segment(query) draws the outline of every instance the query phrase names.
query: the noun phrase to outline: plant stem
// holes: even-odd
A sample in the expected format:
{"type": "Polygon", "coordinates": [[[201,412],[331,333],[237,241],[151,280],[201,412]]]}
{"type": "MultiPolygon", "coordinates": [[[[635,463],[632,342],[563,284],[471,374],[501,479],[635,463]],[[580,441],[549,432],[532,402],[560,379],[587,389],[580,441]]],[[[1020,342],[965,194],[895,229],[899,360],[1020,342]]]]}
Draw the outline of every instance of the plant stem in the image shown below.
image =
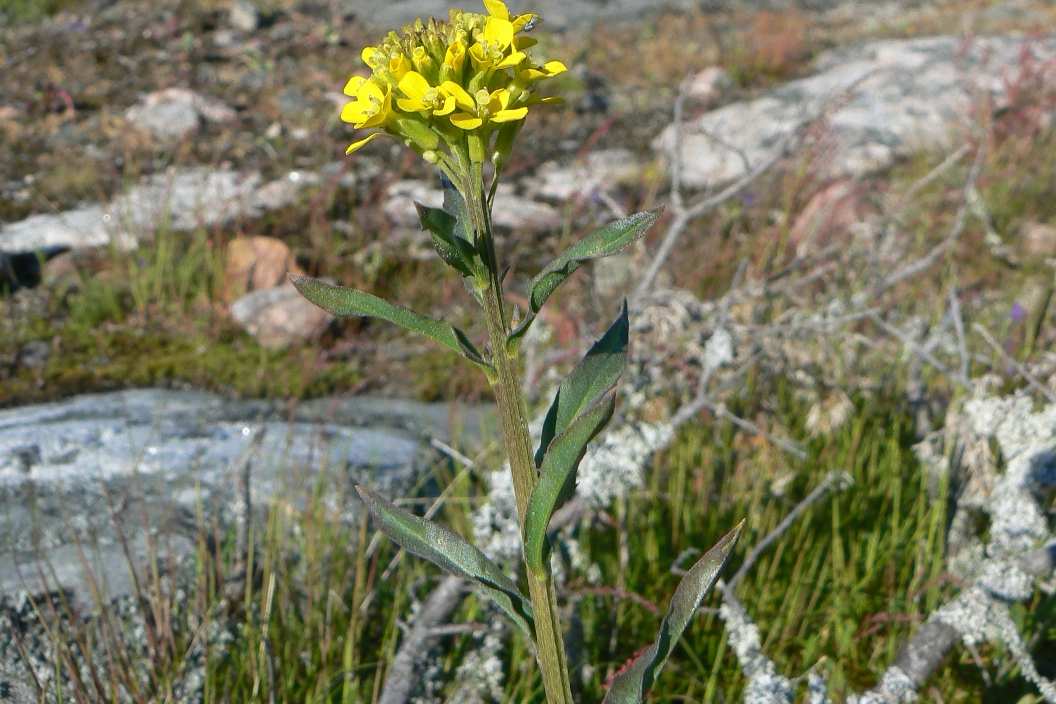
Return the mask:
{"type": "MultiPolygon", "coordinates": [[[[537,479],[516,358],[512,356],[506,342],[509,331],[504,308],[500,276],[496,264],[488,214],[482,188],[479,167],[475,167],[466,198],[468,211],[478,234],[486,244],[490,277],[489,286],[481,297],[490,343],[495,374],[492,384],[495,395],[511,469],[519,523],[523,527],[529,499],[537,479]]],[[[550,575],[536,575],[528,570],[528,586],[534,614],[537,655],[548,704],[569,704],[573,703],[553,580],[550,575]]]]}

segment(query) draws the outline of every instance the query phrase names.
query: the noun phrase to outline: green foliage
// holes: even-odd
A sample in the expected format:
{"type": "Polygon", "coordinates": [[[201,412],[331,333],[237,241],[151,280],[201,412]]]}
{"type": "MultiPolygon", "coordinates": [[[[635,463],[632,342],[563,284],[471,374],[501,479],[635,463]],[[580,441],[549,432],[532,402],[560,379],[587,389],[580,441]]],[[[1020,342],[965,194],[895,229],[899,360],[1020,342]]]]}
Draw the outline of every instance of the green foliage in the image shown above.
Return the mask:
{"type": "Polygon", "coordinates": [[[649,692],[671,653],[695,614],[705,596],[710,592],[735,545],[744,525],[744,521],[726,535],[701,558],[684,576],[671,599],[666,615],[662,621],[655,641],[613,680],[603,704],[640,704],[649,692]]]}
{"type": "Polygon", "coordinates": [[[430,233],[435,250],[442,260],[466,278],[480,273],[480,261],[471,243],[457,233],[461,223],[457,218],[442,209],[432,208],[416,203],[419,218],[424,229],[430,233]]]}
{"type": "Polygon", "coordinates": [[[307,299],[335,316],[366,316],[378,318],[395,324],[407,330],[424,336],[460,354],[477,365],[488,366],[483,357],[464,333],[447,322],[430,318],[393,304],[371,294],[353,289],[333,285],[307,277],[293,277],[292,282],[307,299]]]}
{"type": "Polygon", "coordinates": [[[586,261],[615,254],[642,237],[662,214],[662,208],[649,211],[641,212],[611,223],[593,232],[572,246],[545,267],[529,284],[529,308],[524,318],[510,334],[509,340],[514,344],[525,334],[551,294],[586,261]]]}
{"type": "Polygon", "coordinates": [[[531,604],[520,592],[510,578],[482,552],[457,534],[438,524],[418,517],[389,503],[373,491],[361,486],[356,486],[358,492],[382,532],[406,550],[433,563],[450,572],[469,578],[478,584],[484,592],[530,640],[533,632],[531,604]]]}
{"type": "Polygon", "coordinates": [[[528,568],[538,572],[544,571],[546,563],[545,545],[547,527],[554,512],[574,494],[576,471],[589,443],[611,418],[615,407],[615,387],[625,367],[629,328],[626,303],[620,316],[562,383],[546,416],[535,460],[540,470],[539,482],[531,495],[524,526],[525,558],[528,568]]]}

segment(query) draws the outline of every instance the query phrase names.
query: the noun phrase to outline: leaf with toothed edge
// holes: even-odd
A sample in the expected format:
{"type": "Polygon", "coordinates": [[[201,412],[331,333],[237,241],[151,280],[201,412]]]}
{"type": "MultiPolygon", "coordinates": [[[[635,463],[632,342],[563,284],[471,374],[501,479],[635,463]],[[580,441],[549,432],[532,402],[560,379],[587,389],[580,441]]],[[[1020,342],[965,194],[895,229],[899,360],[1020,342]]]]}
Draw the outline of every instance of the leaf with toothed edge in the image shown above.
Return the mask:
{"type": "Polygon", "coordinates": [[[516,343],[527,331],[550,295],[587,260],[609,256],[617,253],[644,235],[662,214],[662,208],[641,212],[613,222],[593,232],[572,246],[544,268],[529,284],[529,308],[524,317],[508,337],[509,343],[516,343]]]}
{"type": "Polygon", "coordinates": [[[290,280],[305,298],[332,314],[339,317],[358,316],[375,317],[395,324],[405,329],[422,335],[462,355],[475,364],[486,367],[490,366],[464,333],[449,323],[424,316],[368,293],[354,289],[337,286],[309,277],[293,276],[290,280]]]}
{"type": "Polygon", "coordinates": [[[743,520],[735,529],[726,535],[687,572],[676,589],[660,627],[656,640],[639,655],[613,679],[602,704],[641,704],[651,688],[678,641],[695,614],[705,596],[710,592],[737,541],[744,524],[743,520]]]}
{"type": "Polygon", "coordinates": [[[456,533],[438,524],[419,517],[392,504],[376,493],[362,486],[357,485],[356,489],[379,528],[384,534],[409,552],[427,560],[447,571],[474,581],[532,642],[534,625],[530,601],[518,589],[512,580],[482,552],[456,533]]]}

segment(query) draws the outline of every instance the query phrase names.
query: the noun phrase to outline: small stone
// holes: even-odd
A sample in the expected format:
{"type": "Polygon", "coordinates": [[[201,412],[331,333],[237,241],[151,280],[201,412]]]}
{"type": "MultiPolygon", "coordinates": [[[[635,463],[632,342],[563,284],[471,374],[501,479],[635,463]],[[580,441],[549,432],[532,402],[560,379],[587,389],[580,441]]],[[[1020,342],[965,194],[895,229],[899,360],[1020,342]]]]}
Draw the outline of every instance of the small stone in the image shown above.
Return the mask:
{"type": "Polygon", "coordinates": [[[729,90],[732,85],[732,81],[728,73],[720,67],[713,66],[700,71],[689,80],[685,90],[687,100],[699,107],[709,107],[715,105],[729,90]]]}
{"type": "Polygon", "coordinates": [[[294,343],[313,339],[324,331],[332,319],[330,315],[303,297],[291,283],[277,287],[250,292],[235,301],[230,308],[230,312],[235,321],[264,347],[271,349],[279,349],[287,347],[294,343]]]}
{"type": "Polygon", "coordinates": [[[35,340],[24,345],[21,349],[18,356],[18,363],[25,368],[34,369],[38,369],[44,367],[51,355],[51,347],[48,342],[41,340],[35,340]]]}
{"type": "Polygon", "coordinates": [[[201,122],[225,122],[233,119],[237,115],[233,109],[214,99],[208,98],[188,89],[175,87],[147,94],[126,112],[126,118],[137,128],[148,132],[158,139],[175,140],[184,137],[197,130],[201,122]]]}
{"type": "Polygon", "coordinates": [[[1026,256],[1042,258],[1056,257],[1056,225],[1036,222],[1028,222],[1023,225],[1020,232],[1020,237],[1022,250],[1026,256]]]}
{"type": "Polygon", "coordinates": [[[789,241],[795,245],[798,256],[805,256],[829,244],[833,239],[849,232],[854,225],[862,221],[865,215],[865,205],[861,185],[850,179],[842,179],[828,185],[813,196],[795,219],[790,230],[789,241]]]}
{"type": "Polygon", "coordinates": [[[231,5],[228,14],[228,22],[235,30],[246,33],[250,33],[255,31],[259,24],[259,14],[257,9],[251,1],[247,0],[234,0],[231,5]]]}
{"type": "Polygon", "coordinates": [[[527,189],[531,196],[562,203],[635,179],[641,175],[642,167],[633,153],[626,149],[612,149],[592,152],[583,160],[572,164],[561,164],[557,162],[548,162],[540,166],[536,175],[528,180],[527,189]]]}
{"type": "Polygon", "coordinates": [[[272,237],[255,236],[234,238],[227,246],[223,296],[224,300],[231,301],[251,291],[272,288],[285,282],[289,274],[303,274],[302,270],[298,267],[289,248],[283,241],[272,237]]]}

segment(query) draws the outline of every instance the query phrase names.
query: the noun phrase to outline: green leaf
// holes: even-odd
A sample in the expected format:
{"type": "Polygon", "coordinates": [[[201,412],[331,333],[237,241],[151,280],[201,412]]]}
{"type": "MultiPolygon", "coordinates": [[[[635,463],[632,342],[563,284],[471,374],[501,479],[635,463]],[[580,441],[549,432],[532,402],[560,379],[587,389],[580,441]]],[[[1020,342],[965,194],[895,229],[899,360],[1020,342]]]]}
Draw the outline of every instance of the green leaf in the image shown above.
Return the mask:
{"type": "Polygon", "coordinates": [[[429,207],[417,202],[415,204],[422,227],[430,233],[434,247],[443,261],[466,277],[472,276],[476,267],[477,259],[476,253],[472,245],[455,232],[459,225],[456,217],[441,209],[429,207]]]}
{"type": "Polygon", "coordinates": [[[571,247],[544,268],[529,284],[529,309],[515,330],[510,333],[509,342],[516,342],[524,335],[551,294],[587,260],[613,255],[643,236],[649,227],[654,224],[663,211],[659,209],[644,211],[611,223],[595,231],[571,247]]]}
{"type": "Polygon", "coordinates": [[[293,276],[291,281],[304,297],[313,303],[336,316],[367,316],[386,320],[410,331],[423,335],[460,354],[478,365],[489,366],[480,353],[461,330],[444,321],[423,316],[403,307],[392,304],[374,295],[354,289],[333,285],[308,277],[293,276]]]}
{"type": "Polygon", "coordinates": [[[615,408],[616,390],[613,386],[589,407],[576,417],[566,429],[553,440],[544,458],[538,482],[531,494],[525,516],[524,533],[524,553],[526,565],[535,573],[545,573],[548,550],[546,531],[554,511],[571,497],[575,490],[576,472],[589,443],[612,417],[615,408]]]}
{"type": "Polygon", "coordinates": [[[713,587],[739,536],[744,524],[743,520],[736,528],[725,536],[687,572],[676,589],[660,627],[656,640],[615,677],[604,699],[602,704],[641,704],[703,599],[713,587]]]}
{"type": "Polygon", "coordinates": [[[453,183],[444,177],[443,182],[444,197],[443,202],[443,210],[455,218],[456,224],[453,230],[453,234],[472,245],[475,240],[469,216],[464,199],[453,183]]]}
{"type": "Polygon", "coordinates": [[[627,305],[625,301],[620,314],[601,339],[596,342],[560,386],[544,420],[540,442],[535,457],[536,466],[541,467],[547,450],[554,437],[568,428],[573,419],[616,384],[626,364],[629,329],[627,305]]]}
{"type": "Polygon", "coordinates": [[[425,559],[448,571],[475,581],[489,598],[532,640],[534,625],[530,602],[518,589],[512,580],[480,550],[452,531],[440,525],[421,518],[392,504],[374,492],[362,486],[356,486],[357,491],[382,532],[409,552],[425,559]]]}

